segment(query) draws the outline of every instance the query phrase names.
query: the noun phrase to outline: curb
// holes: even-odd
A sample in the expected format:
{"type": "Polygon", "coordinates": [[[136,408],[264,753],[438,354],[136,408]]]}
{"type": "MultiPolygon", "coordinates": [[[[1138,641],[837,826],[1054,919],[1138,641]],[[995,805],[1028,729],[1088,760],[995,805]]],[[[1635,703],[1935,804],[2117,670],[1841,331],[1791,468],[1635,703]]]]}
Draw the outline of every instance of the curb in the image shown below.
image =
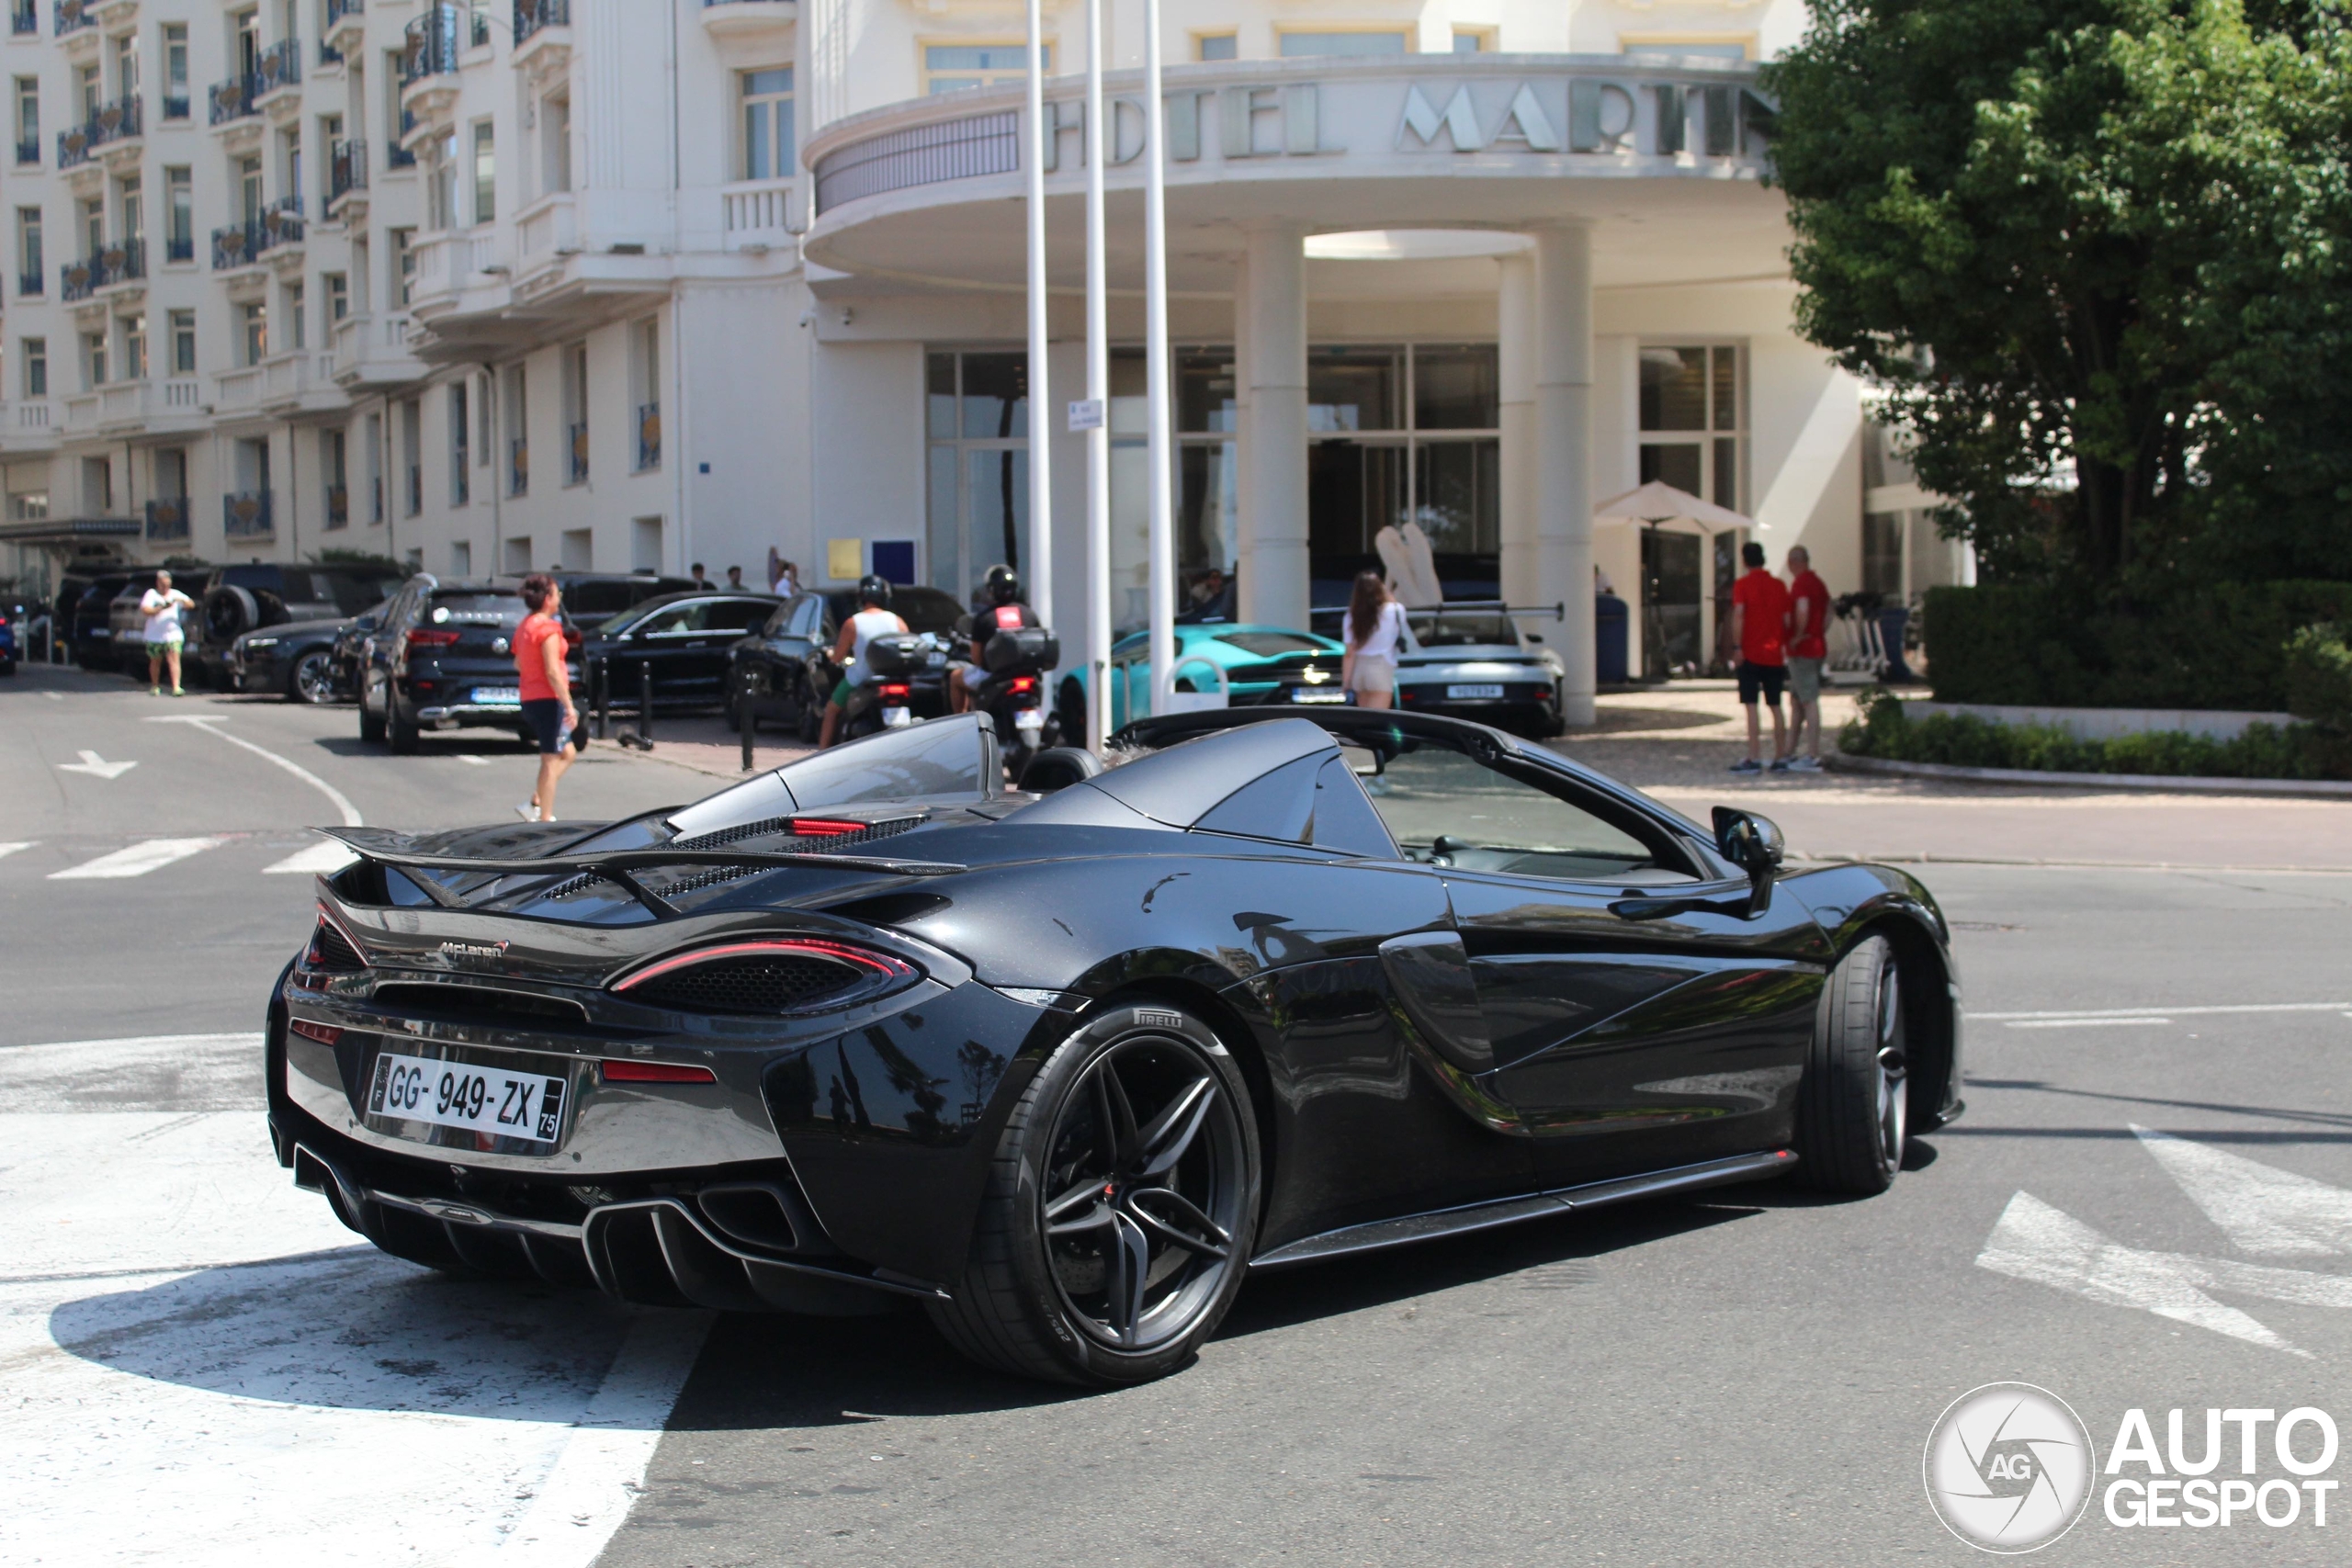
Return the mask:
{"type": "Polygon", "coordinates": [[[1834,752],[1824,757],[1825,767],[1832,771],[1989,784],[2091,790],[2352,800],[2352,781],[2315,781],[2065,773],[1912,762],[1834,752]]]}

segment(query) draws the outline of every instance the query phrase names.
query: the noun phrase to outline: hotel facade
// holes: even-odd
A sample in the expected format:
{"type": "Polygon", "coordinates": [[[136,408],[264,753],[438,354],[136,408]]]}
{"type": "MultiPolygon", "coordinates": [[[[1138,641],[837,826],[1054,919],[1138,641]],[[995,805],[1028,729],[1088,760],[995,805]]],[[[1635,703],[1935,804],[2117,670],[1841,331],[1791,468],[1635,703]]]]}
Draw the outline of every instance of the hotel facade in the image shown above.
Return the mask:
{"type": "MultiPolygon", "coordinates": [[[[0,569],[30,588],[100,562],[386,556],[442,575],[548,569],[763,573],[772,548],[821,586],[871,569],[967,594],[993,562],[1029,568],[1023,9],[1001,0],[7,0],[13,156],[0,157],[0,203],[16,264],[0,281],[0,569]]],[[[1671,663],[1704,663],[1739,542],[1806,546],[1831,587],[1907,597],[1971,571],[1868,414],[1864,389],[1795,335],[1783,199],[1764,186],[1774,110],[1754,71],[1803,33],[1799,0],[1172,0],[1162,8],[1178,570],[1234,574],[1243,618],[1297,626],[1404,522],[1425,533],[1451,591],[1583,609],[1589,574],[1657,600],[1671,663]],[[1752,520],[1741,528],[1590,522],[1596,505],[1655,479],[1752,520]]],[[[1046,6],[1046,142],[1053,565],[1048,616],[1071,651],[1086,646],[1086,450],[1061,411],[1084,393],[1085,6],[1046,6]]],[[[1142,180],[1148,142],[1139,0],[1105,5],[1113,621],[1124,632],[1148,616],[1142,180]]]]}

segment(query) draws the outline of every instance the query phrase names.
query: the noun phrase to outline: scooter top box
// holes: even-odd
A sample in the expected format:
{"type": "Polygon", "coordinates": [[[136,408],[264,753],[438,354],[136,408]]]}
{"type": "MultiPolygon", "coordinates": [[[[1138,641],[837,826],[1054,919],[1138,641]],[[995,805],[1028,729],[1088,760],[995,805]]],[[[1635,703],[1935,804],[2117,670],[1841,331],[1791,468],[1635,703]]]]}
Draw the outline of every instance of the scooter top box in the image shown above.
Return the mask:
{"type": "Polygon", "coordinates": [[[923,634],[885,634],[869,640],[864,659],[872,674],[887,679],[910,677],[944,662],[944,657],[923,634]]]}
{"type": "Polygon", "coordinates": [[[1025,666],[1046,671],[1058,665],[1059,650],[1057,637],[1044,626],[998,630],[982,649],[986,671],[994,675],[1025,666]]]}

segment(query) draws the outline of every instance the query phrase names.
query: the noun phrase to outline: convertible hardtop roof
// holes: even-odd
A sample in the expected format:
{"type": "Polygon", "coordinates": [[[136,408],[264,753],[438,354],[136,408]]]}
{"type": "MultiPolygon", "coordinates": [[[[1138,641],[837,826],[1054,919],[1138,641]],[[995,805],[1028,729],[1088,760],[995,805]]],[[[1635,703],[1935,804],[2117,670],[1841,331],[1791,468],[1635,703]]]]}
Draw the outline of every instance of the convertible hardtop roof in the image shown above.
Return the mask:
{"type": "MultiPolygon", "coordinates": [[[[1375,750],[1387,750],[1396,736],[1442,740],[1484,761],[1513,759],[1571,776],[1650,815],[1677,822],[1703,843],[1712,843],[1713,834],[1688,816],[1544,747],[1532,746],[1501,730],[1467,720],[1433,714],[1324,705],[1262,705],[1148,716],[1133,721],[1113,737],[1114,744],[1159,750],[1225,732],[1238,736],[1267,728],[1314,733],[1321,745],[1331,745],[1336,739],[1375,750]]],[[[1257,775],[1236,768],[1225,773],[1224,795],[1257,775]]],[[[1131,762],[1092,782],[1098,785],[1144,765],[1131,762]]],[[[1260,772],[1306,753],[1294,750],[1260,772]]],[[[1184,752],[1210,756],[1207,747],[1183,746],[1184,752]]]]}

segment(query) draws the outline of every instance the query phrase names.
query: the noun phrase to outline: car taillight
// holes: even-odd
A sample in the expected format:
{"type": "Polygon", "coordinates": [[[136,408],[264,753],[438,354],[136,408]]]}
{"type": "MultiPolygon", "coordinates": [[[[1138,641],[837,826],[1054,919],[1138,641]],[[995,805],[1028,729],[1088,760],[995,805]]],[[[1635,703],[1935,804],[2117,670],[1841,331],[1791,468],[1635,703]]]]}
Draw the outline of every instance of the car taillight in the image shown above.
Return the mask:
{"type": "Polygon", "coordinates": [[[716,1083],[715,1073],[708,1067],[610,1059],[605,1059],[600,1064],[603,1078],[608,1082],[673,1083],[716,1083]]]}
{"type": "Polygon", "coordinates": [[[324,1044],[333,1045],[336,1043],[343,1031],[340,1027],[317,1023],[303,1020],[289,1020],[289,1027],[292,1032],[324,1044]]]}
{"type": "Polygon", "coordinates": [[[887,702],[891,700],[905,701],[910,696],[910,686],[907,684],[887,683],[880,686],[879,691],[881,698],[887,702]]]}
{"type": "Polygon", "coordinates": [[[651,962],[611,985],[612,990],[632,1001],[682,1012],[776,1016],[844,1006],[903,988],[922,978],[920,969],[893,955],[824,938],[779,936],[732,941],[694,949],[651,962]]]}
{"type": "Polygon", "coordinates": [[[406,633],[406,644],[412,648],[437,648],[453,646],[458,641],[461,634],[455,629],[416,628],[406,633]]]}

